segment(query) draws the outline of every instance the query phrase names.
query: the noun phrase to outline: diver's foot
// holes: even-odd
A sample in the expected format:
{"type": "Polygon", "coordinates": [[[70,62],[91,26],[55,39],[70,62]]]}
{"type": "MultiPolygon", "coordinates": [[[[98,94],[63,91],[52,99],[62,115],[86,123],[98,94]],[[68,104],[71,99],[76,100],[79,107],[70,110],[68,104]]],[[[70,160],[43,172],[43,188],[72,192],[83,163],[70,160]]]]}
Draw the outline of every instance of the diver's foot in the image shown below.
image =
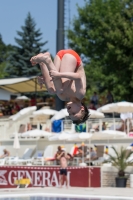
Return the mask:
{"type": "Polygon", "coordinates": [[[46,63],[51,59],[50,57],[50,53],[48,52],[44,53],[41,53],[37,55],[32,57],[30,60],[32,64],[32,65],[36,63],[36,64],[39,63],[43,62],[46,63]]]}

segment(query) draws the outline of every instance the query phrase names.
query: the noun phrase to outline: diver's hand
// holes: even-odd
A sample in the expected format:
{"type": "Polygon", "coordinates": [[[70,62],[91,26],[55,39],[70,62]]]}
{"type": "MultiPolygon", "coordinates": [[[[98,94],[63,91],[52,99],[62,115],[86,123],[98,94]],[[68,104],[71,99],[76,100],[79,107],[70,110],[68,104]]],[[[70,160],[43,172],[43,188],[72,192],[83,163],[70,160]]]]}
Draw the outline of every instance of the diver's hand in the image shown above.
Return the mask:
{"type": "Polygon", "coordinates": [[[42,76],[38,76],[37,79],[39,86],[40,84],[40,89],[42,89],[42,87],[45,82],[43,77],[42,76]]]}
{"type": "Polygon", "coordinates": [[[54,70],[50,70],[49,74],[52,79],[58,79],[60,77],[60,73],[58,71],[54,70]]]}

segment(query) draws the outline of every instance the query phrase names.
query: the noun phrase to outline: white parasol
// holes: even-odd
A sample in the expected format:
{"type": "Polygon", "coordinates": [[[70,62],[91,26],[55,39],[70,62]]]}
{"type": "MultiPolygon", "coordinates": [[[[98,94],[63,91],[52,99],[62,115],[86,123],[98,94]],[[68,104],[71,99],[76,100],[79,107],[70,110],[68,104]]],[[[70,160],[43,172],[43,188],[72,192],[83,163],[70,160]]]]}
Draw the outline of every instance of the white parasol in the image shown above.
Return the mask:
{"type": "Polygon", "coordinates": [[[113,139],[122,138],[126,138],[127,136],[128,135],[124,132],[113,130],[103,130],[105,131],[97,132],[96,132],[93,134],[91,139],[94,140],[100,139],[99,140],[101,139],[106,140],[113,139]]]}
{"type": "Polygon", "coordinates": [[[96,110],[89,109],[90,115],[89,119],[90,118],[104,118],[105,117],[104,114],[96,110]]]}
{"type": "Polygon", "coordinates": [[[33,115],[54,115],[58,113],[58,111],[51,109],[40,109],[42,110],[35,111],[34,110],[33,115]]]}
{"type": "MultiPolygon", "coordinates": [[[[127,118],[129,116],[130,115],[129,119],[130,117],[131,119],[131,112],[132,114],[133,110],[133,103],[124,101],[122,102],[108,104],[99,108],[98,111],[105,113],[113,113],[114,115],[115,111],[117,113],[121,113],[121,118],[125,118],[125,117],[127,118]],[[125,112],[125,114],[127,114],[128,116],[123,116],[125,112]],[[130,113],[130,114],[128,114],[126,113],[130,113]]],[[[129,133],[129,120],[128,123],[128,130],[127,130],[129,133]]],[[[114,129],[115,127],[115,118],[114,120],[114,129]]]]}
{"type": "Polygon", "coordinates": [[[45,131],[37,129],[32,130],[28,131],[27,131],[22,134],[22,137],[48,137],[52,135],[52,133],[50,132],[45,131]]]}
{"type": "Polygon", "coordinates": [[[132,113],[126,112],[128,113],[122,113],[120,114],[120,118],[125,121],[127,119],[132,119],[133,118],[132,113]]]}
{"type": "Polygon", "coordinates": [[[19,100],[29,100],[31,99],[26,96],[20,96],[15,99],[16,100],[18,101],[19,100]]]}
{"type": "Polygon", "coordinates": [[[69,116],[69,112],[68,114],[66,107],[65,109],[62,109],[55,114],[51,119],[51,121],[57,120],[67,117],[65,116],[69,116]]]}
{"type": "Polygon", "coordinates": [[[119,103],[114,103],[108,104],[97,109],[97,111],[105,113],[115,113],[113,112],[120,113],[128,113],[128,112],[132,113],[133,111],[133,103],[129,102],[117,102],[119,103]]]}
{"type": "MultiPolygon", "coordinates": [[[[51,121],[58,120],[66,117],[69,116],[69,112],[68,114],[66,107],[65,109],[63,109],[56,113],[51,119],[51,121]]],[[[91,118],[104,118],[104,114],[95,110],[89,109],[90,117],[91,118]]]]}

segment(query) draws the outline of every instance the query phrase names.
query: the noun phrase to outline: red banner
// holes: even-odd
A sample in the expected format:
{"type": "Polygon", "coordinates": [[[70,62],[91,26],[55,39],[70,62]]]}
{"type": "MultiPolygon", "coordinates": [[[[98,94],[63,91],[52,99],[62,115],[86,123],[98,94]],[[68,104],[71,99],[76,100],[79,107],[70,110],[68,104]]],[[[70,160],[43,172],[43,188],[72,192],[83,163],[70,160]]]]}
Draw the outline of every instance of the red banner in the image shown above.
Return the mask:
{"type": "MultiPolygon", "coordinates": [[[[50,186],[48,187],[54,186],[58,187],[59,185],[59,172],[60,168],[59,167],[45,166],[37,167],[39,166],[0,166],[0,188],[12,188],[17,186],[15,185],[14,184],[15,180],[19,180],[22,178],[26,178],[30,179],[31,183],[28,187],[41,187],[50,186]]],[[[100,187],[100,168],[89,168],[91,169],[90,171],[88,167],[68,167],[68,182],[70,186],[79,187],[90,187],[88,186],[95,187],[100,187]],[[89,175],[90,174],[91,180],[90,182],[89,175]]]]}

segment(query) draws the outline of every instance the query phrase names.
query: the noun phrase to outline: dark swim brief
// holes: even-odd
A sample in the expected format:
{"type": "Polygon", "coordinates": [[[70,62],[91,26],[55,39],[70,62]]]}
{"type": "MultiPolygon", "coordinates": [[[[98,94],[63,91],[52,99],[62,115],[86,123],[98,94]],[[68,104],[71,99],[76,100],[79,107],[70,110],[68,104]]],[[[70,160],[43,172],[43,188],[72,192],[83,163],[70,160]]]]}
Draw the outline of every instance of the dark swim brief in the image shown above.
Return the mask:
{"type": "Polygon", "coordinates": [[[61,61],[63,57],[65,54],[70,54],[74,56],[76,58],[77,62],[77,66],[78,68],[81,64],[81,60],[80,56],[73,50],[69,49],[67,50],[61,50],[56,54],[60,57],[61,61]]]}
{"type": "Polygon", "coordinates": [[[67,176],[67,169],[62,169],[61,167],[60,171],[60,175],[64,175],[67,176]]]}

